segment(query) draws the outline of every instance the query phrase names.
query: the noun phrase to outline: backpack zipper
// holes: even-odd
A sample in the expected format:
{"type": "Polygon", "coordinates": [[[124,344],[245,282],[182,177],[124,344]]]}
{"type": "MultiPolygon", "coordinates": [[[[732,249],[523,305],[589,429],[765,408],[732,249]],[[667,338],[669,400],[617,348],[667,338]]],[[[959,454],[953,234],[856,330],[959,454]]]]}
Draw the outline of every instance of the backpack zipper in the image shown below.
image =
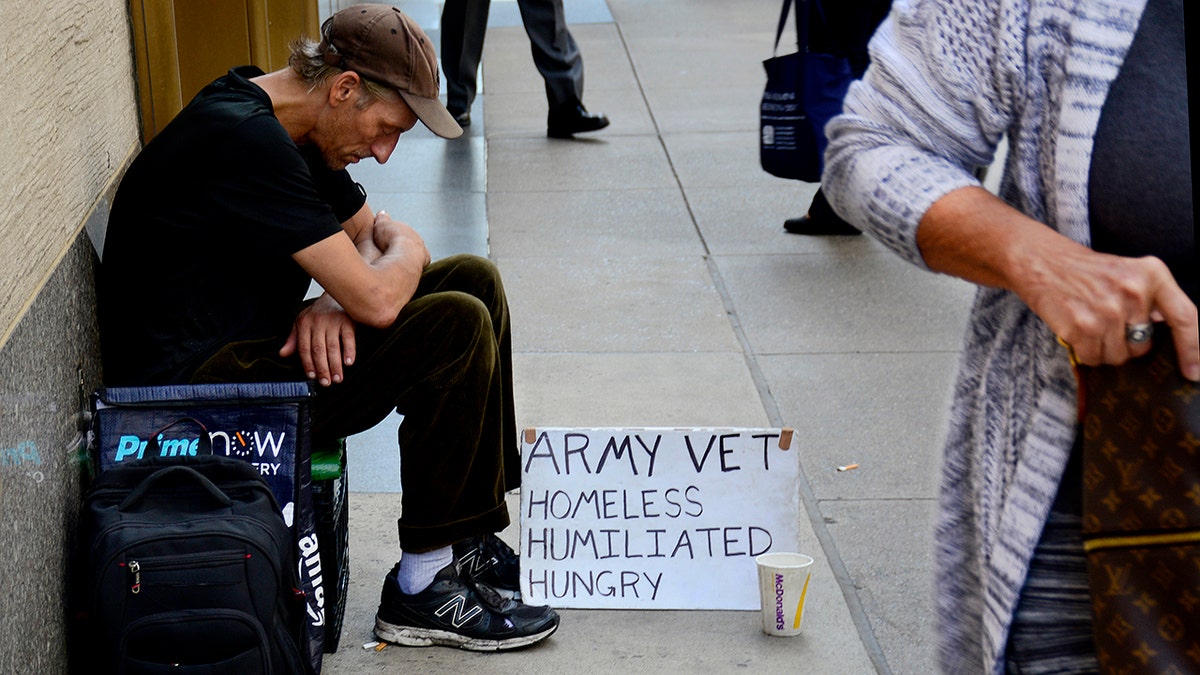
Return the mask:
{"type": "MultiPolygon", "coordinates": [[[[239,540],[260,551],[264,550],[262,543],[244,535],[225,533],[216,534],[228,534],[232,539],[239,540]]],[[[106,529],[105,534],[124,528],[135,527],[159,527],[153,523],[119,523],[106,529]]],[[[127,563],[115,560],[118,551],[102,563],[100,569],[104,569],[115,562],[118,566],[127,568],[126,574],[134,575],[127,563]]],[[[253,524],[266,533],[270,539],[274,539],[273,534],[256,519],[244,516],[234,516],[235,520],[244,520],[253,524]]],[[[142,543],[167,541],[190,538],[185,534],[176,534],[169,536],[163,536],[143,541],[142,543]]],[[[135,594],[140,593],[140,562],[137,574],[131,580],[130,593],[135,594]]],[[[286,571],[272,564],[272,569],[277,582],[285,578],[286,571]]],[[[93,592],[91,602],[93,608],[100,593],[100,588],[96,587],[93,592]]],[[[92,550],[99,549],[101,543],[98,539],[92,550]]]]}
{"type": "Polygon", "coordinates": [[[128,567],[128,571],[132,578],[132,584],[130,590],[131,594],[139,594],[141,585],[140,564],[138,561],[130,561],[127,566],[124,562],[119,563],[119,565],[128,567]]]}
{"type": "Polygon", "coordinates": [[[127,567],[130,578],[130,593],[136,595],[141,592],[141,571],[162,571],[166,570],[195,568],[203,564],[212,565],[217,565],[240,562],[251,558],[253,553],[245,552],[229,551],[231,552],[204,552],[187,554],[175,556],[156,556],[118,563],[119,566],[127,567]]]}

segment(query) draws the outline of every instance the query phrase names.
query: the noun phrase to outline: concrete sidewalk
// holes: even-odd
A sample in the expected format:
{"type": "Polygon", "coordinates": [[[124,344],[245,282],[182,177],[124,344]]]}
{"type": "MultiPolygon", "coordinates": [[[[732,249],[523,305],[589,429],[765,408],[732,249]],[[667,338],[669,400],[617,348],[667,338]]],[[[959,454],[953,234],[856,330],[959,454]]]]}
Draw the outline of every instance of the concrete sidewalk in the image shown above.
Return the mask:
{"type": "MultiPolygon", "coordinates": [[[[586,106],[611,116],[612,127],[570,142],[545,138],[546,99],[512,0],[493,0],[480,95],[467,137],[448,143],[420,129],[404,137],[388,165],[354,167],[374,209],[385,209],[421,230],[436,258],[461,251],[490,255],[502,269],[512,307],[518,426],[793,427],[802,461],[802,549],[818,559],[802,636],[785,640],[762,635],[757,612],[564,610],[561,630],[542,644],[512,653],[478,654],[444,648],[367,650],[382,576],[398,557],[394,522],[400,504],[394,420],[350,440],[351,586],[341,650],[326,657],[324,673],[338,675],[390,672],[681,672],[926,673],[934,671],[931,611],[931,530],[945,411],[972,288],[913,268],[867,237],[806,238],[782,232],[783,220],[803,214],[816,186],[773,178],[758,167],[758,108],[780,6],[777,0],[567,0],[568,19],[586,62],[586,106]]],[[[399,2],[438,42],[438,1],[407,0],[399,2]]],[[[502,535],[516,544],[516,525],[502,535]]]]}

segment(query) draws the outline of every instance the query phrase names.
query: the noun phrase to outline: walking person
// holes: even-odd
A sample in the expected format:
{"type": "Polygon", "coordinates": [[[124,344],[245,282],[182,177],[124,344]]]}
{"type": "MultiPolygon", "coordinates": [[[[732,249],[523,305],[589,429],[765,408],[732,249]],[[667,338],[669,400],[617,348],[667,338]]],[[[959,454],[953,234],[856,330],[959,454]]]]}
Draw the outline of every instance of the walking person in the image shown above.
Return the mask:
{"type": "MultiPolygon", "coordinates": [[[[861,78],[869,64],[868,43],[875,30],[887,15],[892,0],[808,0],[810,16],[809,49],[813,52],[838,55],[847,59],[854,78],[861,78]]],[[[862,235],[861,231],[840,217],[831,207],[820,186],[811,200],[809,208],[803,216],[785,220],[784,231],[793,234],[821,236],[849,236],[862,235]]]]}
{"type": "MultiPolygon", "coordinates": [[[[584,83],[583,61],[577,44],[566,23],[562,0],[516,0],[530,42],[534,64],[544,80],[548,104],[547,135],[553,138],[572,138],[575,134],[601,130],[611,123],[604,114],[588,112],[582,103],[584,83]]],[[[481,60],[490,2],[486,0],[447,0],[443,8],[441,23],[441,51],[447,82],[447,108],[461,126],[470,125],[470,110],[476,96],[478,67],[481,60]]]]}

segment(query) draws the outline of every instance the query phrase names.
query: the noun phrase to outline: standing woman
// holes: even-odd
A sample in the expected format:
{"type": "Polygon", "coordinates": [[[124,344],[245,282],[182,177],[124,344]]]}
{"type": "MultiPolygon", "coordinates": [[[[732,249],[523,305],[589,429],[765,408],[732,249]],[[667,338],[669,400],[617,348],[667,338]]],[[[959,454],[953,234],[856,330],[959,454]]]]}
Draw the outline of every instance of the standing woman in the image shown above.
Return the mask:
{"type": "Polygon", "coordinates": [[[1076,382],[1064,341],[1085,365],[1120,364],[1150,350],[1129,327],[1162,320],[1173,333],[1180,371],[1190,380],[1200,380],[1196,265],[1186,84],[1183,0],[899,0],[871,43],[872,66],[846,97],[844,114],[831,122],[823,188],[836,211],[914,264],[980,284],[965,341],[945,452],[937,529],[937,601],[940,664],[946,672],[1094,672],[1096,668],[1081,535],[1076,382]],[[989,164],[1003,136],[1010,146],[998,198],[980,187],[973,170],[989,164]]]}

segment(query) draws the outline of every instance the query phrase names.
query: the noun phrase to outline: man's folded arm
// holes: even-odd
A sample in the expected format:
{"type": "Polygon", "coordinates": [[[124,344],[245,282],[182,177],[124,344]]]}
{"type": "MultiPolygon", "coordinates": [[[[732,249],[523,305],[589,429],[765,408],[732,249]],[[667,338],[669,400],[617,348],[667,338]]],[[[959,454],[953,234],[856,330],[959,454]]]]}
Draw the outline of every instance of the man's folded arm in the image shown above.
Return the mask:
{"type": "Polygon", "coordinates": [[[429,253],[420,236],[408,225],[391,219],[384,211],[373,215],[369,206],[365,203],[361,210],[343,224],[344,230],[295,253],[293,257],[356,322],[378,328],[389,326],[414,293],[423,271],[430,261],[429,253]]]}

